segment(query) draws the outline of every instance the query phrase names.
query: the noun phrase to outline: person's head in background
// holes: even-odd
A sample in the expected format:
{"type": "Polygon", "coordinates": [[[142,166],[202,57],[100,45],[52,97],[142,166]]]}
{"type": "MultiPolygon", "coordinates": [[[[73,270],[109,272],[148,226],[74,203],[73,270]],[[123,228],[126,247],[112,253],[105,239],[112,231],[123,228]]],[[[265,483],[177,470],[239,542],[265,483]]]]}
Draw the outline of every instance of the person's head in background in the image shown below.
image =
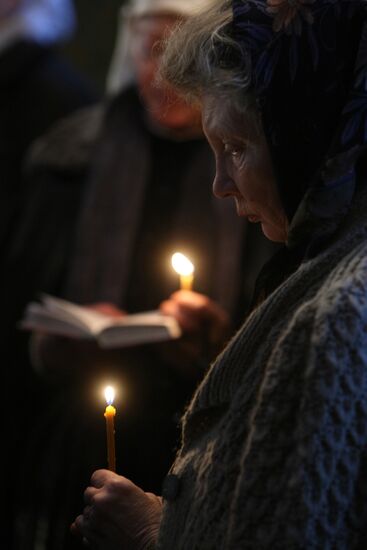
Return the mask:
{"type": "Polygon", "coordinates": [[[74,32],[76,23],[74,8],[72,0],[0,0],[0,53],[17,42],[23,40],[35,42],[41,45],[50,45],[62,42],[68,39],[74,32]]]}
{"type": "Polygon", "coordinates": [[[107,89],[109,93],[115,94],[132,84],[136,85],[151,122],[159,127],[174,131],[182,131],[201,128],[200,115],[198,107],[190,105],[169,86],[163,82],[157,83],[156,79],[162,48],[163,41],[181,20],[194,16],[200,6],[213,4],[213,0],[131,0],[129,4],[121,10],[121,23],[116,47],[107,81],[107,89]]]}

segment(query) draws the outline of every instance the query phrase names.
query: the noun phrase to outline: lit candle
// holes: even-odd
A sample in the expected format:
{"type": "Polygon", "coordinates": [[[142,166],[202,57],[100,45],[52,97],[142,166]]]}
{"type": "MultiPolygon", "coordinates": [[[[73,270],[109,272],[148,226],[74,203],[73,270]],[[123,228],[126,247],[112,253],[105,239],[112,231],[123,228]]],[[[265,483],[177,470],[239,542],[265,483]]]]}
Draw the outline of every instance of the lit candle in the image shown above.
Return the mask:
{"type": "Polygon", "coordinates": [[[172,266],[176,272],[180,275],[180,286],[181,290],[192,290],[194,275],[194,266],[188,258],[181,253],[174,253],[171,260],[172,266]]]}
{"type": "Polygon", "coordinates": [[[108,469],[114,472],[116,471],[115,444],[115,439],[114,418],[116,413],[116,409],[112,405],[115,395],[114,389],[110,386],[105,388],[105,396],[107,404],[104,415],[106,419],[107,441],[107,451],[108,469]]]}

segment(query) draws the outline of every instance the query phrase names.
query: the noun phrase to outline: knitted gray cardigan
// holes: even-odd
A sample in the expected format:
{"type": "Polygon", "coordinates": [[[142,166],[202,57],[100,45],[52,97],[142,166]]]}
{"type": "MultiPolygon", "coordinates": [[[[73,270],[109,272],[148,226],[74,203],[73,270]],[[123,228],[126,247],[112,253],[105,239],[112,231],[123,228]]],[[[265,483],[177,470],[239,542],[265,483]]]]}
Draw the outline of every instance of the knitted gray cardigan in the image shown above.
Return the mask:
{"type": "Polygon", "coordinates": [[[159,550],[316,549],[367,549],[367,203],[367,192],[362,192],[328,249],[315,258],[307,261],[257,308],[212,367],[197,391],[183,421],[183,441],[168,482],[158,545],[159,550]]]}

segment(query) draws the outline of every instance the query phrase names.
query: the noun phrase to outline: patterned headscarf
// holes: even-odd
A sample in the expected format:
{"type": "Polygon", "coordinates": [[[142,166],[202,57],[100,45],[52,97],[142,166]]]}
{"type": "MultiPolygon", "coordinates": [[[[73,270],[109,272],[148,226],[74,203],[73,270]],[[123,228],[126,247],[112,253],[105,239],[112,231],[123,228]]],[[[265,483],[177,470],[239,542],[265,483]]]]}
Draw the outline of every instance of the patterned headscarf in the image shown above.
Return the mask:
{"type": "Polygon", "coordinates": [[[335,230],[350,206],[356,187],[356,163],[367,144],[367,0],[233,0],[233,35],[241,50],[241,61],[250,73],[271,152],[277,181],[282,200],[291,224],[288,244],[290,248],[301,245],[312,245],[315,250],[335,230]]]}

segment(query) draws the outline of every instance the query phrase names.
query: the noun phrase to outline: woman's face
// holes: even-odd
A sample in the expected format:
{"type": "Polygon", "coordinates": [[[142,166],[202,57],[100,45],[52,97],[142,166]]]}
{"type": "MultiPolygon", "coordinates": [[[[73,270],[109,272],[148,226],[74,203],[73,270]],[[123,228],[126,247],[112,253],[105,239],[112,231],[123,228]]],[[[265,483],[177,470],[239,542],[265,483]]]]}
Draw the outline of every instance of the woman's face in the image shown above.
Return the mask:
{"type": "Polygon", "coordinates": [[[270,240],[277,242],[286,242],[288,230],[288,222],[280,201],[273,172],[271,159],[264,134],[257,126],[254,116],[247,116],[238,112],[232,107],[217,99],[209,98],[203,98],[203,128],[208,141],[214,152],[216,160],[216,174],[213,186],[213,193],[220,198],[233,197],[235,201],[238,215],[246,217],[250,222],[261,223],[263,233],[270,240]]]}
{"type": "Polygon", "coordinates": [[[154,122],[166,128],[173,129],[188,129],[192,127],[201,127],[201,118],[200,111],[187,103],[167,84],[156,82],[160,59],[162,52],[162,42],[178,22],[178,17],[171,15],[155,15],[136,18],[131,24],[133,37],[132,50],[132,57],[140,95],[151,118],[154,122]]]}

